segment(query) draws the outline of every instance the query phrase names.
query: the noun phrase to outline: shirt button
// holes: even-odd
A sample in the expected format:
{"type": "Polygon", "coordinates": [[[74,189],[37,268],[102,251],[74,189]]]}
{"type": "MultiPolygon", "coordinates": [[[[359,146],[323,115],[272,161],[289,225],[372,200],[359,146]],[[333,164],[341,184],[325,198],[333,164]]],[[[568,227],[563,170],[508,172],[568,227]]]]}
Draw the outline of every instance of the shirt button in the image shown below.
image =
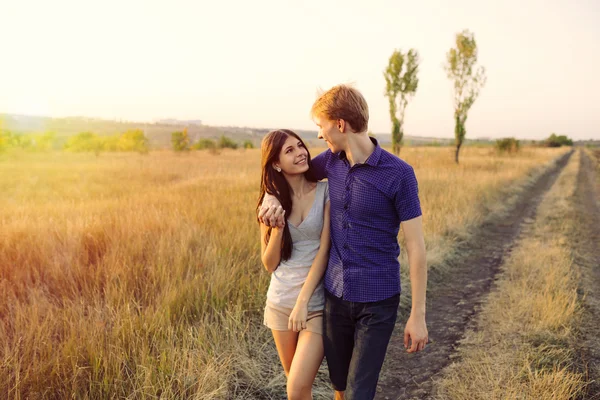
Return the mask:
{"type": "Polygon", "coordinates": [[[348,186],[350,185],[346,186],[346,190],[349,191],[350,190],[350,186],[348,186]]]}
{"type": "Polygon", "coordinates": [[[348,249],[348,244],[344,244],[343,247],[344,249],[348,249]]]}
{"type": "Polygon", "coordinates": [[[344,206],[344,210],[347,210],[348,208],[348,204],[345,204],[344,206]]]}

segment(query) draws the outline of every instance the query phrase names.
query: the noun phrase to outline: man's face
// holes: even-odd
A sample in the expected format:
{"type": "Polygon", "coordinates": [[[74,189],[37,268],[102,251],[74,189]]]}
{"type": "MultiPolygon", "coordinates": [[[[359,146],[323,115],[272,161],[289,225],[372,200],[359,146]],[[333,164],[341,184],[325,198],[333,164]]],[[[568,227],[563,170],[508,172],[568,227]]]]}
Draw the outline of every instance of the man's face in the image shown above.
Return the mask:
{"type": "Polygon", "coordinates": [[[331,151],[335,153],[340,152],[343,148],[343,140],[344,138],[338,126],[338,121],[329,119],[322,115],[318,115],[313,117],[316,124],[319,128],[318,134],[318,138],[326,141],[328,147],[331,151]]]}

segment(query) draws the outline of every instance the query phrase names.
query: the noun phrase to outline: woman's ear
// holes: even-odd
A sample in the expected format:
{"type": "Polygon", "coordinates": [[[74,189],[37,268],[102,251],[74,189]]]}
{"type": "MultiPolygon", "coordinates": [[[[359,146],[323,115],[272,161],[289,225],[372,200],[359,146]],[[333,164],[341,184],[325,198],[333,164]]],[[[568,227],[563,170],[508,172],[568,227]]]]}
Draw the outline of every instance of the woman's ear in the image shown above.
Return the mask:
{"type": "Polygon", "coordinates": [[[281,168],[277,165],[274,163],[273,162],[272,166],[277,172],[281,172],[281,168]]]}

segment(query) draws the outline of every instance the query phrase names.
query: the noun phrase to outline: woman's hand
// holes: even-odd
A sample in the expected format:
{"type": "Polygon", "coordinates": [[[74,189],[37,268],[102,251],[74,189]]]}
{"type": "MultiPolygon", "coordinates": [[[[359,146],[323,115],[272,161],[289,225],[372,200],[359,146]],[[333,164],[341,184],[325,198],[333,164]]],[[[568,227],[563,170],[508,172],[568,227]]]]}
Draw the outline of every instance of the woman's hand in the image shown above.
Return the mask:
{"type": "Polygon", "coordinates": [[[299,332],[304,329],[306,329],[307,317],[308,312],[308,308],[307,304],[299,304],[297,302],[291,313],[288,322],[288,328],[295,332],[299,332]]]}

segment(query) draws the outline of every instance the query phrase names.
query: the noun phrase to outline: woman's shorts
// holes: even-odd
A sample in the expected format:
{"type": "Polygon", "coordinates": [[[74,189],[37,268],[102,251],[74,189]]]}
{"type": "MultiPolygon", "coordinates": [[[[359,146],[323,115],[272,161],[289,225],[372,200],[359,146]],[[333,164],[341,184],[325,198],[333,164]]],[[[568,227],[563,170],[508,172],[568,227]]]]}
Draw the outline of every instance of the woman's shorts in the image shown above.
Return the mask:
{"type": "MultiPolygon", "coordinates": [[[[288,326],[289,317],[293,309],[276,306],[267,302],[264,312],[264,324],[272,330],[283,331],[289,331],[288,326]]],[[[316,311],[309,311],[307,316],[306,329],[304,330],[322,335],[323,333],[323,310],[316,311]]]]}

